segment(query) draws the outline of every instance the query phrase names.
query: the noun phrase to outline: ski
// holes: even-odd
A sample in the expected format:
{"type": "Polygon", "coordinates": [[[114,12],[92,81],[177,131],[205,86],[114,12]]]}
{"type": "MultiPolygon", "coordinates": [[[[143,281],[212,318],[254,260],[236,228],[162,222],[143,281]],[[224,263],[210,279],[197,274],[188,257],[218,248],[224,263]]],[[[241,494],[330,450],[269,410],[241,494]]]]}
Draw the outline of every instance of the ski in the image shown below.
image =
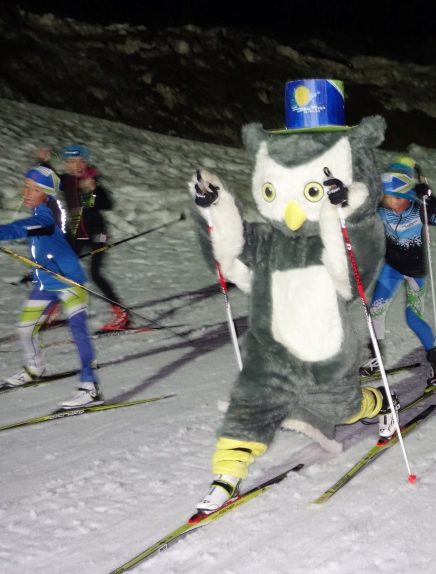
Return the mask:
{"type": "Polygon", "coordinates": [[[49,414],[27,419],[13,423],[0,426],[0,431],[51,421],[77,416],[88,413],[97,412],[127,407],[154,402],[169,398],[176,396],[175,394],[167,395],[137,400],[107,403],[99,405],[90,406],[67,410],[63,409],[59,409],[49,414]]]}
{"type": "Polygon", "coordinates": [[[165,327],[161,327],[146,325],[142,326],[134,327],[129,327],[125,329],[114,330],[110,331],[98,330],[94,332],[91,336],[91,338],[96,339],[104,337],[117,336],[124,335],[133,334],[152,331],[163,329],[165,327]]]}
{"type": "MultiPolygon", "coordinates": [[[[387,375],[394,375],[408,370],[412,370],[421,366],[421,362],[413,363],[390,368],[385,370],[387,375]]],[[[360,374],[360,381],[363,383],[369,382],[375,380],[381,380],[381,371],[377,371],[371,374],[360,374]]]]}
{"type": "Polygon", "coordinates": [[[422,394],[403,406],[400,407],[400,412],[404,412],[415,407],[416,406],[424,400],[425,400],[434,394],[435,394],[436,390],[436,386],[428,386],[430,387],[426,387],[422,394]]]}
{"type": "Polygon", "coordinates": [[[67,378],[77,375],[80,371],[80,369],[72,369],[47,375],[43,375],[26,383],[22,385],[16,386],[8,386],[8,383],[4,383],[0,384],[0,394],[24,388],[35,386],[49,382],[55,381],[60,379],[67,378]]]}
{"type": "MultiPolygon", "coordinates": [[[[348,483],[365,468],[385,452],[391,447],[398,443],[398,435],[394,435],[390,440],[386,441],[381,440],[375,445],[349,470],[333,485],[330,487],[313,502],[316,504],[321,504],[326,502],[344,486],[348,483]]],[[[435,409],[436,405],[431,405],[413,418],[401,428],[403,437],[407,435],[411,432],[431,415],[435,409]]]]}
{"type": "Polygon", "coordinates": [[[299,471],[304,465],[298,464],[281,473],[274,477],[259,484],[231,499],[223,506],[217,510],[209,514],[203,514],[199,513],[195,514],[180,526],[127,562],[114,570],[109,574],[120,574],[129,570],[141,562],[166,549],[195,530],[203,527],[220,518],[228,512],[262,494],[272,486],[282,481],[289,473],[299,471]]]}

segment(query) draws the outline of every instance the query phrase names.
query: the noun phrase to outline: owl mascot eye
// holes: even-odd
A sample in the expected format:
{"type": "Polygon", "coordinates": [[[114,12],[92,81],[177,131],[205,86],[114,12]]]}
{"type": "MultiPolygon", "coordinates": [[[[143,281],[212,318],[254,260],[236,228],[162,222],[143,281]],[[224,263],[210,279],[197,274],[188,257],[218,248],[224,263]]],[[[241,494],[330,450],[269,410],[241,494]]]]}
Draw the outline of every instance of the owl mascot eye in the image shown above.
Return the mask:
{"type": "Polygon", "coordinates": [[[286,96],[286,129],[267,131],[258,123],[243,127],[243,144],[253,160],[252,195],[263,222],[245,222],[232,194],[217,175],[199,169],[189,184],[190,193],[196,200],[199,223],[225,278],[250,294],[250,325],[242,346],[243,367],[235,383],[213,458],[214,481],[208,495],[197,505],[200,512],[216,510],[234,492],[240,480],[246,478],[249,464],[266,450],[279,426],[305,433],[330,451],[339,451],[342,445],[335,440],[335,426],[380,412],[379,396],[366,389],[363,395],[359,380],[363,330],[351,308],[358,296],[343,240],[337,207],[325,188],[326,168],[343,187],[342,209],[363,283],[367,287],[375,277],[384,253],[384,236],[381,222],[376,212],[380,191],[374,150],[384,139],[385,123],[382,117],[365,117],[359,125],[348,128],[341,116],[318,118],[323,108],[344,108],[342,83],[333,79],[288,82],[286,96]],[[214,227],[210,237],[205,230],[207,222],[214,227]]]}

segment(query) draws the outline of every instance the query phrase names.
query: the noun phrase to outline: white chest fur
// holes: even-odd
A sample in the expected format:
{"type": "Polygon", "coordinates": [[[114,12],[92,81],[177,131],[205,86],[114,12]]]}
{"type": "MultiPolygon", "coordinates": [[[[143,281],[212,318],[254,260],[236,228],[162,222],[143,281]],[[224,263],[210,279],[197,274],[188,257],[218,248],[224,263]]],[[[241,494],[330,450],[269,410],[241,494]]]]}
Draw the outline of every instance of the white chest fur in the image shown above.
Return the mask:
{"type": "Polygon", "coordinates": [[[311,266],[306,268],[287,271],[277,271],[273,273],[272,282],[272,333],[275,340],[283,345],[291,353],[302,361],[313,362],[322,361],[334,356],[339,351],[343,341],[343,330],[338,307],[336,291],[330,276],[324,266],[311,266]]]}

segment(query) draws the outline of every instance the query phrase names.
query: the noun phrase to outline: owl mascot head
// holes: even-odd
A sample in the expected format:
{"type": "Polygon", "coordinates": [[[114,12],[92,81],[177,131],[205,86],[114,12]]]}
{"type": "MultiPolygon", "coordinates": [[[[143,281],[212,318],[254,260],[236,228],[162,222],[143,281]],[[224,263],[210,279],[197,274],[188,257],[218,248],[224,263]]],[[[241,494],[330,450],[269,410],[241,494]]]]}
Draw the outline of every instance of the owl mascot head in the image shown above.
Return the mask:
{"type": "Polygon", "coordinates": [[[367,286],[375,277],[384,253],[384,233],[376,209],[380,196],[380,187],[373,149],[383,141],[385,123],[382,117],[368,117],[352,128],[343,125],[343,90],[340,82],[332,80],[288,82],[286,93],[286,129],[267,131],[259,123],[243,127],[244,146],[253,160],[252,194],[262,222],[245,222],[234,198],[218,175],[200,169],[189,183],[190,191],[196,202],[198,219],[204,231],[204,239],[225,278],[250,294],[250,325],[242,346],[242,369],[234,385],[213,460],[213,474],[245,478],[248,464],[265,451],[280,426],[305,432],[331,451],[340,448],[334,438],[335,426],[349,420],[361,408],[362,398],[359,375],[363,346],[349,305],[359,297],[343,239],[338,211],[340,204],[363,284],[367,286]],[[328,107],[336,108],[332,118],[328,107]]]}

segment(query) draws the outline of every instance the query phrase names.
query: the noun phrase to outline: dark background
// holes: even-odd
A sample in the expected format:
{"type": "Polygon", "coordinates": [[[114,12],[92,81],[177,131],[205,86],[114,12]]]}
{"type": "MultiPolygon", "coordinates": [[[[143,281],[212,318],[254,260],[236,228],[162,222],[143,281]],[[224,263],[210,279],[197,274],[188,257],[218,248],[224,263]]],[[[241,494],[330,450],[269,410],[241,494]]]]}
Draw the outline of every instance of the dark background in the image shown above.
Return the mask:
{"type": "Polygon", "coordinates": [[[259,121],[267,128],[284,127],[283,97],[285,81],[299,78],[334,78],[344,80],[347,124],[356,124],[365,115],[381,114],[387,120],[388,128],[383,146],[387,149],[403,150],[412,143],[436,148],[436,83],[435,10],[431,1],[416,0],[414,4],[389,0],[351,2],[339,0],[300,2],[278,0],[260,3],[234,0],[74,0],[21,0],[17,3],[0,0],[0,97],[93,116],[173,136],[228,145],[240,145],[241,127],[248,122],[259,121]]]}
{"type": "Polygon", "coordinates": [[[427,0],[415,0],[407,2],[396,0],[358,0],[314,0],[308,1],[276,0],[259,2],[238,0],[63,0],[21,0],[18,4],[25,9],[38,13],[52,12],[59,15],[93,23],[108,24],[115,22],[140,23],[148,27],[177,26],[193,23],[206,27],[215,26],[231,27],[273,37],[281,42],[303,41],[309,37],[318,37],[347,53],[361,52],[366,54],[394,56],[421,63],[435,64],[435,44],[433,35],[436,30],[436,8],[434,2],[427,0]]]}

